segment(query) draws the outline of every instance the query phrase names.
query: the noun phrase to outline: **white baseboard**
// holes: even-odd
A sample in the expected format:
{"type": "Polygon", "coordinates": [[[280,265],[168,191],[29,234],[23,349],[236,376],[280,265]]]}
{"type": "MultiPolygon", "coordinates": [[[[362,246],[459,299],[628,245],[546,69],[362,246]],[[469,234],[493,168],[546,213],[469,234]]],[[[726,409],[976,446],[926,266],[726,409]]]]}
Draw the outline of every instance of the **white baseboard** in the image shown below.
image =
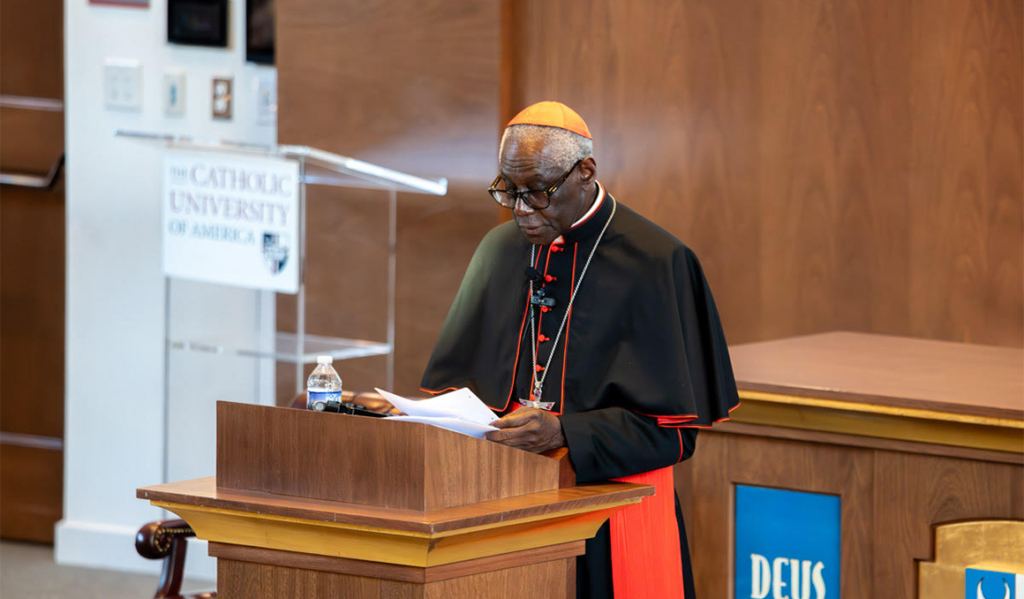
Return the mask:
{"type": "MultiPolygon", "coordinates": [[[[62,520],[56,525],[55,544],[55,562],[61,565],[77,566],[158,575],[162,566],[161,562],[143,558],[136,552],[134,544],[138,528],[99,523],[62,520]]],[[[195,539],[189,539],[184,578],[192,580],[216,581],[216,559],[209,556],[207,542],[195,539]]]]}

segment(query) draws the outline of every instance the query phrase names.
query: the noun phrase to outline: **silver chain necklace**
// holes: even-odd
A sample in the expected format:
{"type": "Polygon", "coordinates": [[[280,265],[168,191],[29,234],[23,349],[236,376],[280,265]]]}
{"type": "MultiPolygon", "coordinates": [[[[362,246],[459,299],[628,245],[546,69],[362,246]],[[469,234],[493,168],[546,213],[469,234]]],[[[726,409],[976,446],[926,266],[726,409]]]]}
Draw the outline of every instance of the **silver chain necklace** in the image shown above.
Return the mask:
{"type": "MultiPolygon", "coordinates": [[[[547,363],[542,371],[538,373],[537,347],[534,305],[529,303],[529,312],[533,362],[533,370],[531,374],[533,385],[533,390],[529,400],[519,400],[522,405],[551,411],[554,402],[541,402],[541,398],[544,384],[550,365],[555,355],[558,342],[562,335],[573,304],[591,262],[599,246],[606,231],[615,215],[617,204],[612,197],[612,210],[593,247],[574,287],[563,318],[553,342],[547,363]]],[[[537,245],[532,245],[530,261],[531,267],[535,262],[537,245]]],[[[530,297],[534,295],[534,282],[531,278],[529,285],[530,297]]]]}

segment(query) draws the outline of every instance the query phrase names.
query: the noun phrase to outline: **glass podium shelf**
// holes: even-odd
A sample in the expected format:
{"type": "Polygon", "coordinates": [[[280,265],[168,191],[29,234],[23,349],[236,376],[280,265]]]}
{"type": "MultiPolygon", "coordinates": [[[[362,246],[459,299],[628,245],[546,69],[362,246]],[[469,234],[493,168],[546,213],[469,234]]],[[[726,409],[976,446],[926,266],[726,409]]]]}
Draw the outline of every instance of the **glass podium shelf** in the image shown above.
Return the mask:
{"type": "Polygon", "coordinates": [[[306,146],[292,145],[269,145],[251,144],[218,140],[203,140],[187,136],[116,130],[114,136],[163,147],[182,150],[215,152],[228,154],[285,158],[299,160],[304,167],[304,182],[310,184],[355,188],[378,189],[432,195],[446,195],[448,182],[445,178],[429,179],[407,174],[352,158],[306,146]]]}
{"type": "Polygon", "coordinates": [[[219,354],[230,354],[249,357],[273,359],[280,362],[291,363],[299,363],[306,364],[316,363],[317,356],[328,355],[337,361],[364,357],[389,355],[393,349],[389,343],[305,334],[303,342],[303,347],[300,354],[298,336],[294,333],[277,331],[273,348],[262,349],[246,347],[235,347],[199,339],[169,341],[170,349],[219,354]]]}

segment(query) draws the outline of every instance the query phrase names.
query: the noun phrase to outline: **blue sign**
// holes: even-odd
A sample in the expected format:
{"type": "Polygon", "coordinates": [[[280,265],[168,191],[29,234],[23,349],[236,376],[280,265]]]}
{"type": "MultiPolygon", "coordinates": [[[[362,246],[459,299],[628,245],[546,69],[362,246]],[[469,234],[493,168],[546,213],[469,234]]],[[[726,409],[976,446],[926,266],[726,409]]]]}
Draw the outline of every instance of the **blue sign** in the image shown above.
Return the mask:
{"type": "Polygon", "coordinates": [[[1024,575],[1005,572],[967,568],[965,572],[965,599],[1024,599],[1024,597],[1020,597],[1021,590],[1024,586],[1024,575]]]}
{"type": "Polygon", "coordinates": [[[840,570],[840,500],[839,496],[736,485],[735,599],[814,599],[839,598],[840,570]]]}

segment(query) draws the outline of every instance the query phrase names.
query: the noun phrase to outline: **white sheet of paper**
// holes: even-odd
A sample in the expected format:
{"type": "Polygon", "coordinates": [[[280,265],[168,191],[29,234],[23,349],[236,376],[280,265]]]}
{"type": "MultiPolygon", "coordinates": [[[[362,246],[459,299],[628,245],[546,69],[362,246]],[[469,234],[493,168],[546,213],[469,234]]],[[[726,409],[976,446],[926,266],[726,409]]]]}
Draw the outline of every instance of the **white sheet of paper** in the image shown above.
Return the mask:
{"type": "Polygon", "coordinates": [[[411,400],[376,387],[377,392],[406,415],[391,417],[392,419],[429,424],[464,434],[480,438],[488,431],[499,430],[489,424],[498,419],[491,409],[468,388],[464,388],[422,400],[411,400]]]}
{"type": "Polygon", "coordinates": [[[414,416],[390,416],[389,420],[416,422],[436,426],[448,430],[464,434],[478,438],[482,438],[487,431],[500,430],[492,426],[480,424],[456,418],[446,417],[414,416]]]}
{"type": "Polygon", "coordinates": [[[406,415],[456,418],[479,424],[488,424],[498,419],[494,412],[468,388],[464,388],[422,400],[411,400],[383,390],[376,387],[376,391],[406,415]]]}

